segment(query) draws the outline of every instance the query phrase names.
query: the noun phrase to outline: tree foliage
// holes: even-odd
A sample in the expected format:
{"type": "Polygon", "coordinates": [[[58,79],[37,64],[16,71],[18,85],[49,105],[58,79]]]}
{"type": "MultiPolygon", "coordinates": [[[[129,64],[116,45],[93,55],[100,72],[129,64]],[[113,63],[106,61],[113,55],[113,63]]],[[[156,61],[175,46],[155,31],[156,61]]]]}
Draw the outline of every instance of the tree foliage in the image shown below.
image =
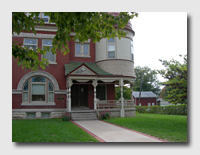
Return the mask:
{"type": "MultiPolygon", "coordinates": [[[[130,13],[126,12],[121,12],[118,16],[114,16],[106,12],[45,12],[45,15],[49,15],[51,23],[56,23],[57,31],[52,43],[52,47],[51,51],[55,54],[59,51],[65,55],[69,52],[67,41],[71,41],[70,33],[75,32],[74,40],[79,40],[81,43],[91,38],[94,43],[97,41],[99,42],[102,37],[104,38],[125,37],[126,33],[122,30],[127,24],[129,20],[136,16],[137,18],[138,14],[134,12],[130,13]],[[114,27],[117,26],[117,28],[114,27]]],[[[42,49],[38,48],[36,51],[30,50],[21,46],[16,43],[12,43],[12,54],[15,59],[18,58],[18,64],[27,69],[29,68],[33,70],[37,70],[40,65],[43,69],[49,64],[47,59],[38,60],[38,53],[41,53],[43,56],[50,48],[42,49]]],[[[38,18],[39,12],[30,12],[28,16],[23,12],[12,12],[12,34],[15,33],[19,34],[23,31],[36,33],[35,27],[38,25],[44,25],[44,20],[38,18]]]]}
{"type": "MultiPolygon", "coordinates": [[[[186,104],[187,104],[187,56],[186,54],[183,58],[184,60],[183,64],[182,64],[176,60],[173,59],[169,61],[165,60],[160,60],[165,67],[165,69],[157,71],[161,74],[162,78],[163,76],[166,80],[167,78],[167,81],[162,83],[164,85],[169,88],[168,89],[167,94],[165,98],[168,102],[175,104],[179,103],[186,104]]],[[[182,57],[182,55],[178,55],[181,57],[182,57]]]]}
{"type": "MultiPolygon", "coordinates": [[[[123,90],[123,98],[127,100],[130,100],[131,98],[131,88],[125,87],[124,85],[123,90]]],[[[115,99],[118,100],[121,98],[121,87],[115,87],[115,99]]]]}
{"type": "Polygon", "coordinates": [[[158,77],[157,79],[157,74],[156,70],[153,70],[146,66],[144,67],[136,66],[135,69],[136,79],[134,83],[133,84],[133,91],[140,91],[140,86],[141,80],[142,78],[142,84],[141,91],[151,91],[157,95],[158,95],[160,91],[158,77]]]}

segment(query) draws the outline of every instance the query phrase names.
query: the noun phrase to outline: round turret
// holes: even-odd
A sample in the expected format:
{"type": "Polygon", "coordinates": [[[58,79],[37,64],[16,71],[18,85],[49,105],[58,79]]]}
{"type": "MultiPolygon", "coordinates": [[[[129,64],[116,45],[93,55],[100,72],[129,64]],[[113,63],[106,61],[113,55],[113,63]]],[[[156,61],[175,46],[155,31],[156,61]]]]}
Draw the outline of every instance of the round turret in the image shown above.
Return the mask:
{"type": "MultiPolygon", "coordinates": [[[[115,75],[119,75],[131,77],[135,77],[134,68],[134,63],[133,44],[133,37],[135,33],[132,28],[132,27],[130,20],[123,30],[127,33],[126,37],[124,38],[123,36],[120,40],[118,37],[112,38],[108,40],[107,38],[103,38],[98,42],[95,43],[95,49],[96,49],[95,53],[96,59],[95,57],[96,64],[104,70],[110,73],[115,75]]],[[[111,12],[110,14],[114,15],[115,16],[119,15],[119,12],[111,12]]]]}

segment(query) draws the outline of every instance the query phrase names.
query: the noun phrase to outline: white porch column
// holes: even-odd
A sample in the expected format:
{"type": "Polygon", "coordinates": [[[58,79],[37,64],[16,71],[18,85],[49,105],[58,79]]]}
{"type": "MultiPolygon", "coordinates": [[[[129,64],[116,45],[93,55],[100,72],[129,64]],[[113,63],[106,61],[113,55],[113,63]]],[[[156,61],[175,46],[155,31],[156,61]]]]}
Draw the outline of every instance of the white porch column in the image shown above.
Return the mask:
{"type": "Polygon", "coordinates": [[[121,93],[121,110],[120,115],[121,117],[125,117],[124,104],[123,91],[123,84],[124,86],[123,78],[120,79],[121,93]]]}
{"type": "Polygon", "coordinates": [[[96,78],[95,81],[94,79],[92,84],[94,87],[94,110],[96,110],[96,101],[97,103],[96,94],[96,87],[98,84],[96,78]]]}
{"type": "Polygon", "coordinates": [[[68,107],[67,108],[70,113],[71,109],[71,87],[73,84],[72,80],[70,78],[67,80],[67,84],[68,88],[67,86],[68,94],[68,99],[67,97],[68,101],[68,107]]]}
{"type": "Polygon", "coordinates": [[[66,106],[66,111],[68,111],[68,89],[67,87],[67,92],[66,97],[67,95],[66,106]]]}
{"type": "Polygon", "coordinates": [[[132,102],[134,102],[133,95],[132,96],[133,92],[133,83],[130,83],[131,93],[131,98],[132,102]]]}

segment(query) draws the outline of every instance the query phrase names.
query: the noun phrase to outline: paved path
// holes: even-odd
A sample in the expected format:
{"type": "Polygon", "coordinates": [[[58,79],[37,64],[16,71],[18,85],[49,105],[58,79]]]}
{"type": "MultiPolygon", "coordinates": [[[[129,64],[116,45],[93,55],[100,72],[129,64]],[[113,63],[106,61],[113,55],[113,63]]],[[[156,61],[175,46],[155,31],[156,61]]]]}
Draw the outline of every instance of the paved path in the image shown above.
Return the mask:
{"type": "Polygon", "coordinates": [[[90,121],[73,121],[76,123],[84,129],[88,130],[90,134],[97,138],[100,138],[100,141],[111,142],[163,142],[163,140],[160,140],[157,138],[140,133],[139,133],[136,131],[131,130],[127,129],[101,121],[97,120],[92,120],[90,121]]]}

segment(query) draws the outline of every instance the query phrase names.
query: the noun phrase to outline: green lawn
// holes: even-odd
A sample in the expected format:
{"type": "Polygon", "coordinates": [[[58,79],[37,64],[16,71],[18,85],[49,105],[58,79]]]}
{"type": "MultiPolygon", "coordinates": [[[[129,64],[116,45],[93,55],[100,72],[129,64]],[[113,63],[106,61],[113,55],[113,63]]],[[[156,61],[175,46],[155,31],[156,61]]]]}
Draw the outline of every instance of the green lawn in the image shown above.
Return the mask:
{"type": "Polygon", "coordinates": [[[37,119],[29,120],[31,119],[27,120],[12,120],[12,141],[15,142],[98,142],[98,141],[86,132],[81,129],[75,125],[71,122],[64,122],[60,119],[40,119],[42,120],[37,119]]]}
{"type": "Polygon", "coordinates": [[[104,120],[107,122],[112,123],[117,125],[147,134],[153,136],[169,141],[174,142],[187,142],[187,116],[175,115],[171,115],[151,114],[136,114],[136,117],[122,118],[112,118],[108,120],[104,120]]]}

